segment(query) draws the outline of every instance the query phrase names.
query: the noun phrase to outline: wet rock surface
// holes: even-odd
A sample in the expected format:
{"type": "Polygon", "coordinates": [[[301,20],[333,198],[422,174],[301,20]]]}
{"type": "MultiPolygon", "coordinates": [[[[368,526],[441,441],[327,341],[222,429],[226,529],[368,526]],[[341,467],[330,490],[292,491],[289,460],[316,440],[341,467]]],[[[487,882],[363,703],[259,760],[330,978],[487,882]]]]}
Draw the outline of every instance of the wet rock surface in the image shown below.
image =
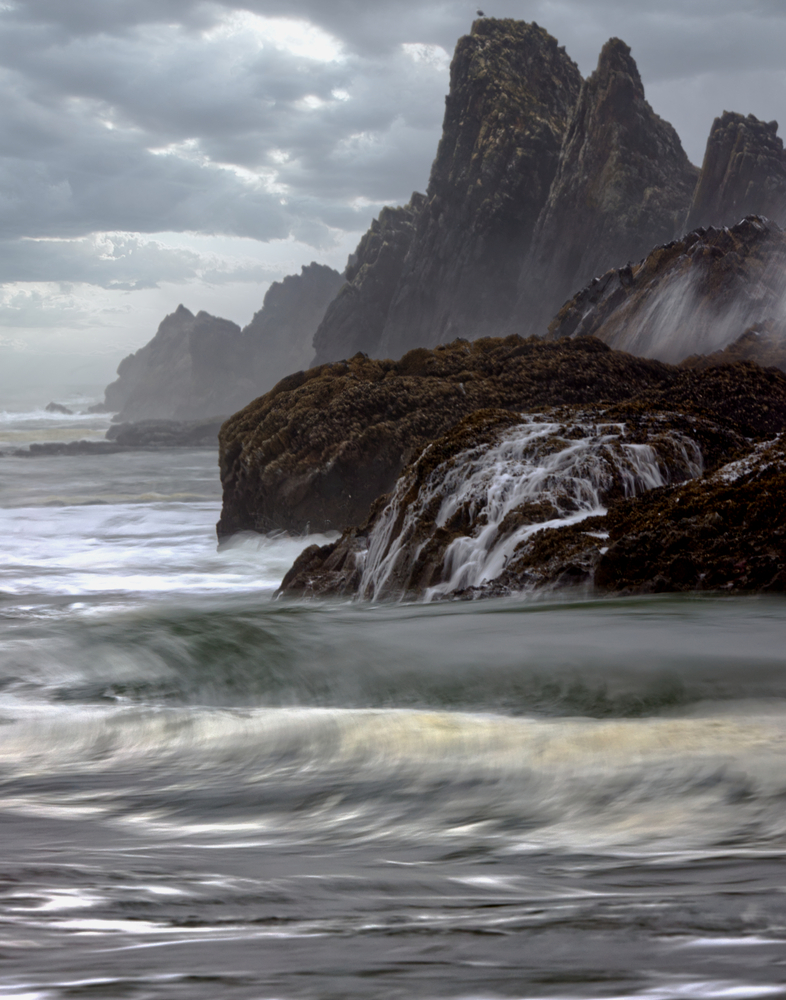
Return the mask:
{"type": "Polygon", "coordinates": [[[693,354],[705,354],[721,350],[738,339],[749,326],[783,315],[786,265],[786,233],[775,223],[752,215],[731,228],[696,229],[680,239],[655,248],[642,262],[610,270],[586,286],[565,304],[548,328],[548,339],[593,335],[617,349],[676,363],[693,354]]]}
{"type": "Polygon", "coordinates": [[[665,490],[656,490],[619,505],[608,514],[609,545],[595,567],[594,581],[599,588],[626,593],[648,593],[670,591],[733,591],[786,592],[786,441],[781,434],[774,441],[760,444],[712,475],[665,490]]]}
{"type": "Polygon", "coordinates": [[[702,226],[732,226],[745,216],[755,214],[767,217],[786,226],[786,157],[782,140],[777,136],[778,122],[761,122],[755,116],[724,112],[713,124],[708,140],[700,179],[695,192],[685,227],[689,230],[702,226]]]}
{"type": "Polygon", "coordinates": [[[583,83],[577,104],[570,119],[557,173],[535,231],[533,242],[520,278],[521,291],[512,322],[518,332],[543,334],[550,319],[575,289],[617,264],[639,259],[655,245],[668,241],[681,232],[699,172],[688,160],[674,127],[657,116],[645,99],[642,81],[628,46],[616,37],[603,46],[596,71],[583,83]]]}
{"type": "Polygon", "coordinates": [[[460,341],[432,350],[414,349],[397,362],[372,360],[362,355],[294,375],[226,421],[219,436],[224,503],[217,533],[222,537],[244,530],[334,531],[364,521],[376,497],[392,489],[401,470],[428,444],[466,416],[481,408],[498,407],[519,411],[550,405],[622,400],[646,388],[660,389],[674,384],[681,374],[667,365],[618,353],[592,338],[552,343],[512,336],[505,338],[485,338],[474,342],[460,341]]]}
{"type": "Polygon", "coordinates": [[[392,495],[379,498],[364,525],[347,530],[334,544],[306,549],[284,579],[281,592],[296,595],[357,595],[376,598],[497,596],[536,588],[584,585],[615,592],[651,592],[680,589],[783,590],[785,555],[783,535],[786,476],[782,440],[762,444],[786,429],[786,377],[779,371],[742,363],[676,373],[674,381],[613,405],[546,408],[532,418],[497,409],[475,412],[430,446],[402,474],[392,495]],[[531,433],[540,427],[544,433],[536,440],[531,433]]]}

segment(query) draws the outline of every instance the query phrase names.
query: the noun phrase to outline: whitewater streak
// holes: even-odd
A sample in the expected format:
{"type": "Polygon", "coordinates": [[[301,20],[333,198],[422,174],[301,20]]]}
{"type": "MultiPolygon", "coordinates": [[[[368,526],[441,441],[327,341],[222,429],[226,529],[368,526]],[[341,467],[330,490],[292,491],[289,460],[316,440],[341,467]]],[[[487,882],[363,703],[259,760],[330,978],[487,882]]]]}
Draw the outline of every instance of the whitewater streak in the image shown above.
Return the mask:
{"type": "Polygon", "coordinates": [[[498,578],[518,547],[537,531],[567,526],[606,512],[605,499],[613,493],[629,497],[654,488],[700,475],[704,468],[699,446],[687,436],[659,427],[649,443],[633,442],[626,424],[587,421],[564,424],[525,414],[521,425],[503,432],[496,444],[475,446],[439,464],[417,493],[415,500],[408,503],[417,474],[417,465],[425,459],[428,448],[407,476],[403,475],[370,535],[359,588],[360,597],[371,599],[406,595],[406,588],[392,583],[404,579],[435,531],[446,526],[463,511],[467,529],[447,545],[441,581],[426,590],[426,601],[498,578]],[[554,516],[533,518],[510,530],[505,523],[523,505],[550,505],[554,516]]]}

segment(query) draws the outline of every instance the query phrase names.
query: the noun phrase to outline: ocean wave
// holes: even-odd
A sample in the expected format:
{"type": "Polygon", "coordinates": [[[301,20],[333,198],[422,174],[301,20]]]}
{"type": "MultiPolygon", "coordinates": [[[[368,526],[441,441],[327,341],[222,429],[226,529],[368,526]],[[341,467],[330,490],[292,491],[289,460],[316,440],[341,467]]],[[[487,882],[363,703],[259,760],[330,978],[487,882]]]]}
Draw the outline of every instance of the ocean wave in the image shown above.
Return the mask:
{"type": "Polygon", "coordinates": [[[156,830],[226,837],[229,830],[260,838],[330,839],[331,834],[350,839],[428,837],[456,847],[466,842],[506,844],[506,851],[542,847],[609,849],[662,842],[684,850],[743,843],[746,847],[782,845],[786,824],[781,805],[786,788],[786,713],[641,720],[551,720],[440,712],[292,708],[247,711],[204,709],[145,710],[127,709],[53,711],[0,727],[1,768],[7,790],[4,809],[66,818],[88,809],[121,818],[134,800],[134,824],[156,830]]]}

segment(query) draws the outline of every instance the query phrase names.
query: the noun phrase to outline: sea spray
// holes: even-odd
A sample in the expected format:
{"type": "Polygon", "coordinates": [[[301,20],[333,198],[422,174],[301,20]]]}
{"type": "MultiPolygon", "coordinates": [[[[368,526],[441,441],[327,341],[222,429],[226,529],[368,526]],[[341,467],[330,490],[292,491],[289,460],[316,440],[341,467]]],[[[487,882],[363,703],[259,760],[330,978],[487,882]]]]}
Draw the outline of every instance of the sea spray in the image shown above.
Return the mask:
{"type": "MultiPolygon", "coordinates": [[[[422,552],[441,533],[442,567],[425,589],[426,600],[486,583],[498,577],[519,546],[537,531],[571,525],[605,512],[605,501],[612,496],[628,496],[702,474],[702,452],[692,439],[655,422],[642,442],[625,423],[592,420],[588,415],[565,424],[539,416],[523,416],[519,425],[498,432],[494,441],[472,447],[440,462],[415,491],[419,462],[403,476],[370,533],[358,593],[370,599],[407,595],[422,552]]],[[[428,461],[428,448],[419,461],[428,461]]]]}

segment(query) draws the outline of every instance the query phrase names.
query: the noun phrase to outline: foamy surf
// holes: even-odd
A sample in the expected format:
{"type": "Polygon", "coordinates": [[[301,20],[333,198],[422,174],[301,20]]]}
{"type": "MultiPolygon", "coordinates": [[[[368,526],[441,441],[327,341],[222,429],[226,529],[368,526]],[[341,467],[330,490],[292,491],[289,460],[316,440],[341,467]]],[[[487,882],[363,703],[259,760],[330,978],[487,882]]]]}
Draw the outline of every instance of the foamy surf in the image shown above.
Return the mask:
{"type": "Polygon", "coordinates": [[[501,600],[462,605],[277,602],[272,593],[297,552],[314,538],[242,536],[218,551],[213,528],[221,500],[214,452],[195,451],[0,460],[0,624],[0,995],[58,1000],[97,996],[191,1000],[336,997],[503,998],[777,997],[785,946],[784,734],[786,726],[783,603],[773,599],[501,600]]]}

